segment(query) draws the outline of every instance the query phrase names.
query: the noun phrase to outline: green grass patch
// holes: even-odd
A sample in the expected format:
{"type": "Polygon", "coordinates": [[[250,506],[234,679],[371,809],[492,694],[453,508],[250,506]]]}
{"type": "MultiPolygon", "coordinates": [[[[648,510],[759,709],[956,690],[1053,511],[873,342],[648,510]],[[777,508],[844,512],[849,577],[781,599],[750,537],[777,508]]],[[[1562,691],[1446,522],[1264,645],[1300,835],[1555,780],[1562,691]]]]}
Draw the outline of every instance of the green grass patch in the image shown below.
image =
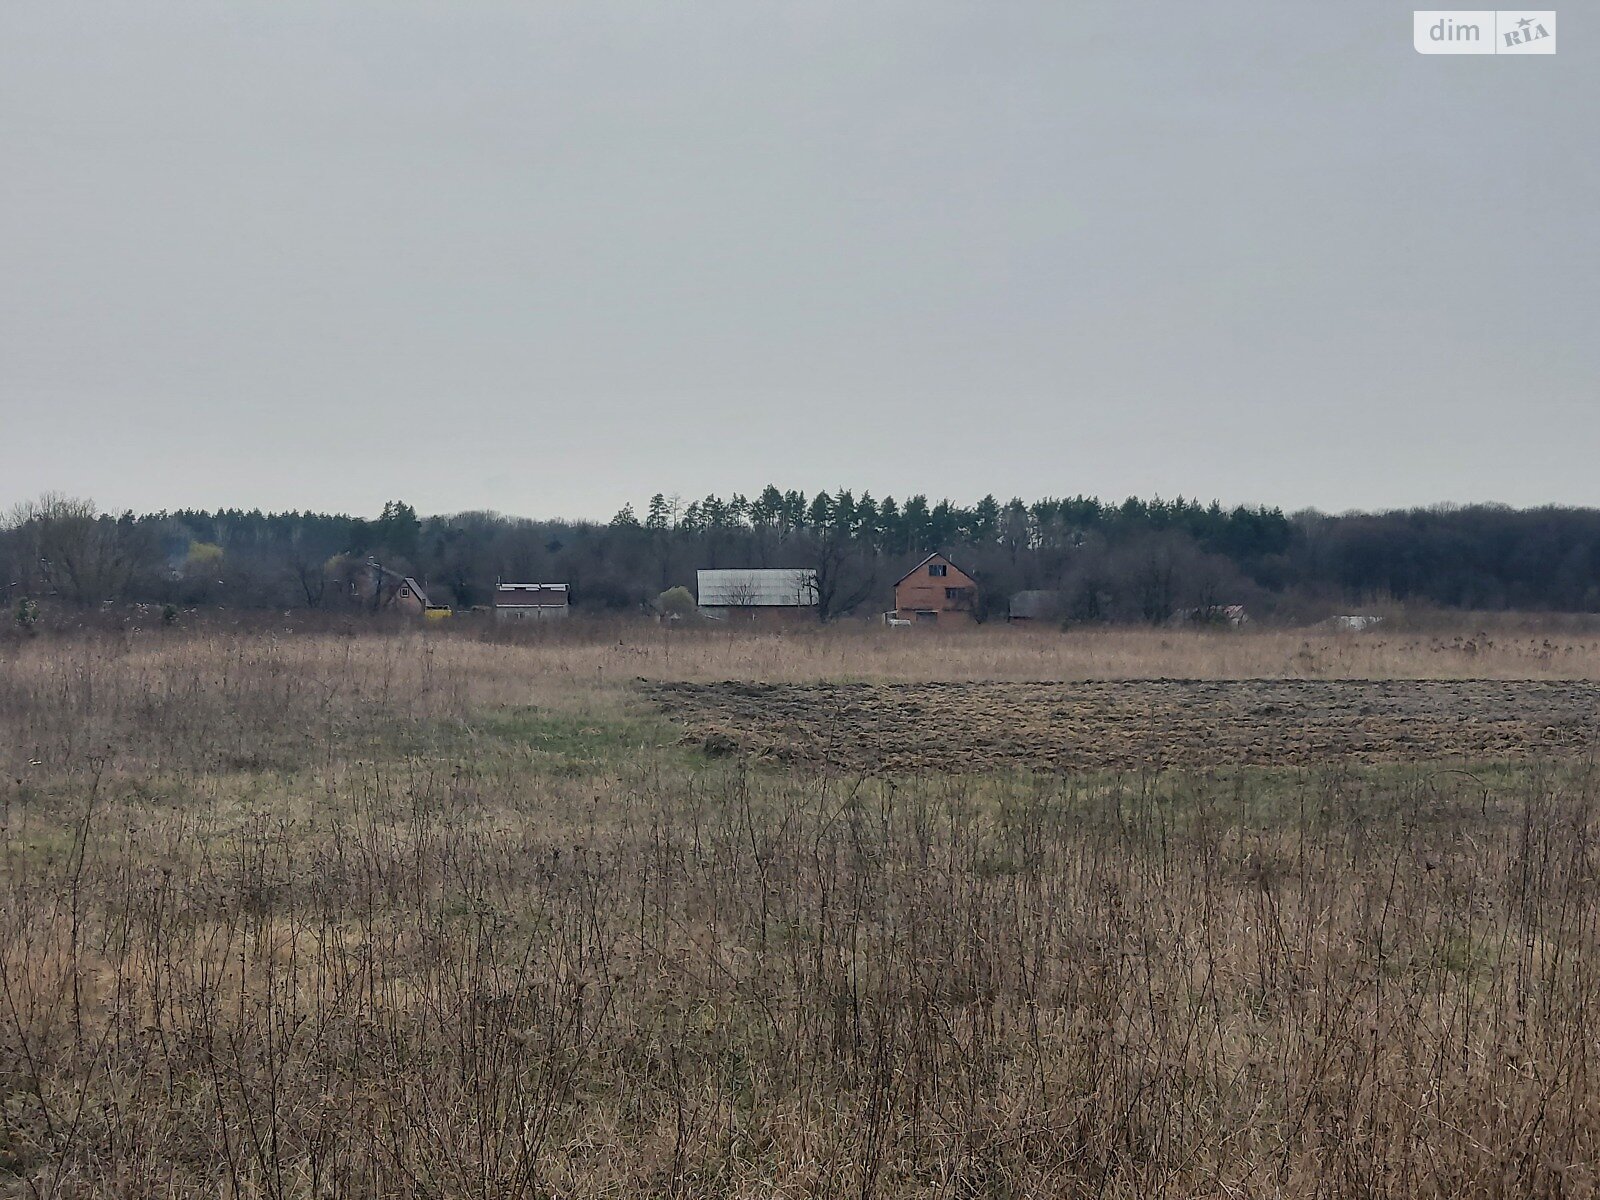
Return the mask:
{"type": "Polygon", "coordinates": [[[545,708],[532,705],[480,712],[458,726],[459,733],[479,752],[503,749],[526,753],[554,773],[570,775],[613,770],[655,756],[684,763],[703,761],[703,757],[680,745],[680,733],[666,721],[655,715],[620,707],[614,710],[545,708]]]}

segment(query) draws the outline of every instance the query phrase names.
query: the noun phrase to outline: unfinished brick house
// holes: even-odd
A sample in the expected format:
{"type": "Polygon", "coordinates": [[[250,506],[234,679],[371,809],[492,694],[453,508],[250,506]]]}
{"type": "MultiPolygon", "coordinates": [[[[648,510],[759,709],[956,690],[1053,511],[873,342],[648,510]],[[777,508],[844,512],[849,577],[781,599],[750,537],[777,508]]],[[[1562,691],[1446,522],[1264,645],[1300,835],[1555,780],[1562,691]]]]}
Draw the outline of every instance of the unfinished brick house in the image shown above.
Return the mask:
{"type": "Polygon", "coordinates": [[[977,582],[941,553],[928,555],[895,583],[895,610],[898,617],[919,624],[948,625],[973,623],[977,594],[977,582]]]}

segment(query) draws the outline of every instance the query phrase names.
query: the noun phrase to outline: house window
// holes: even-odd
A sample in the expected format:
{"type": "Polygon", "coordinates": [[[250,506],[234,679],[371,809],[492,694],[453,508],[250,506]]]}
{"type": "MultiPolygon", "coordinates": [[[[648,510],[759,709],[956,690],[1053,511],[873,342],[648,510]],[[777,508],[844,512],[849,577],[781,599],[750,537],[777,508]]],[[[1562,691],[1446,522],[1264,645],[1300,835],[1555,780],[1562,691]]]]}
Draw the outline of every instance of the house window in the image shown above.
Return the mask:
{"type": "Polygon", "coordinates": [[[945,590],[945,599],[951,601],[955,601],[964,598],[967,593],[966,589],[958,587],[947,587],[945,590]]]}
{"type": "Polygon", "coordinates": [[[947,566],[944,564],[930,564],[928,568],[928,575],[931,577],[945,577],[947,574],[947,566]]]}
{"type": "Polygon", "coordinates": [[[936,622],[938,615],[936,611],[926,610],[918,610],[915,614],[917,622],[936,622]]]}

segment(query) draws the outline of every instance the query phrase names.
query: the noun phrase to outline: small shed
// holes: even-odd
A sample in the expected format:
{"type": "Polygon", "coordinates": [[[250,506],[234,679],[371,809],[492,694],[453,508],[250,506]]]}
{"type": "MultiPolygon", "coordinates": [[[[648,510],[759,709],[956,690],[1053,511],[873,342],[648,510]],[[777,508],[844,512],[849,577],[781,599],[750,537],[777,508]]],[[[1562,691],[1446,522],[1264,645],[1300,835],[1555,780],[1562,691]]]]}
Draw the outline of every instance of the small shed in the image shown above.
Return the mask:
{"type": "Polygon", "coordinates": [[[1063,609],[1063,599],[1060,591],[1048,590],[1024,590],[1013,595],[1009,604],[1009,618],[1012,622],[1021,623],[1042,621],[1047,622],[1059,619],[1063,609]]]}

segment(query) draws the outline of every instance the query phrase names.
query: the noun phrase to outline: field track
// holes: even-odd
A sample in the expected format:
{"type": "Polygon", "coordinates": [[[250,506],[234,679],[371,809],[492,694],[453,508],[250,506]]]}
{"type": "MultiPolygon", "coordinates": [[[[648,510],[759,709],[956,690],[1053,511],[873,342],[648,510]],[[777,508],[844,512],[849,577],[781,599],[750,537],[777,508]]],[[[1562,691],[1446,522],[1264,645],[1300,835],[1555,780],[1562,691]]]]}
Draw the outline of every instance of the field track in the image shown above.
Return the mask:
{"type": "Polygon", "coordinates": [[[978,772],[1013,767],[1059,770],[1446,760],[1496,761],[1582,754],[1595,746],[1600,724],[1600,685],[1591,682],[1455,680],[1349,681],[1274,680],[1150,682],[849,684],[667,683],[644,685],[656,703],[688,729],[687,740],[714,753],[744,753],[794,763],[862,772],[978,772]]]}

